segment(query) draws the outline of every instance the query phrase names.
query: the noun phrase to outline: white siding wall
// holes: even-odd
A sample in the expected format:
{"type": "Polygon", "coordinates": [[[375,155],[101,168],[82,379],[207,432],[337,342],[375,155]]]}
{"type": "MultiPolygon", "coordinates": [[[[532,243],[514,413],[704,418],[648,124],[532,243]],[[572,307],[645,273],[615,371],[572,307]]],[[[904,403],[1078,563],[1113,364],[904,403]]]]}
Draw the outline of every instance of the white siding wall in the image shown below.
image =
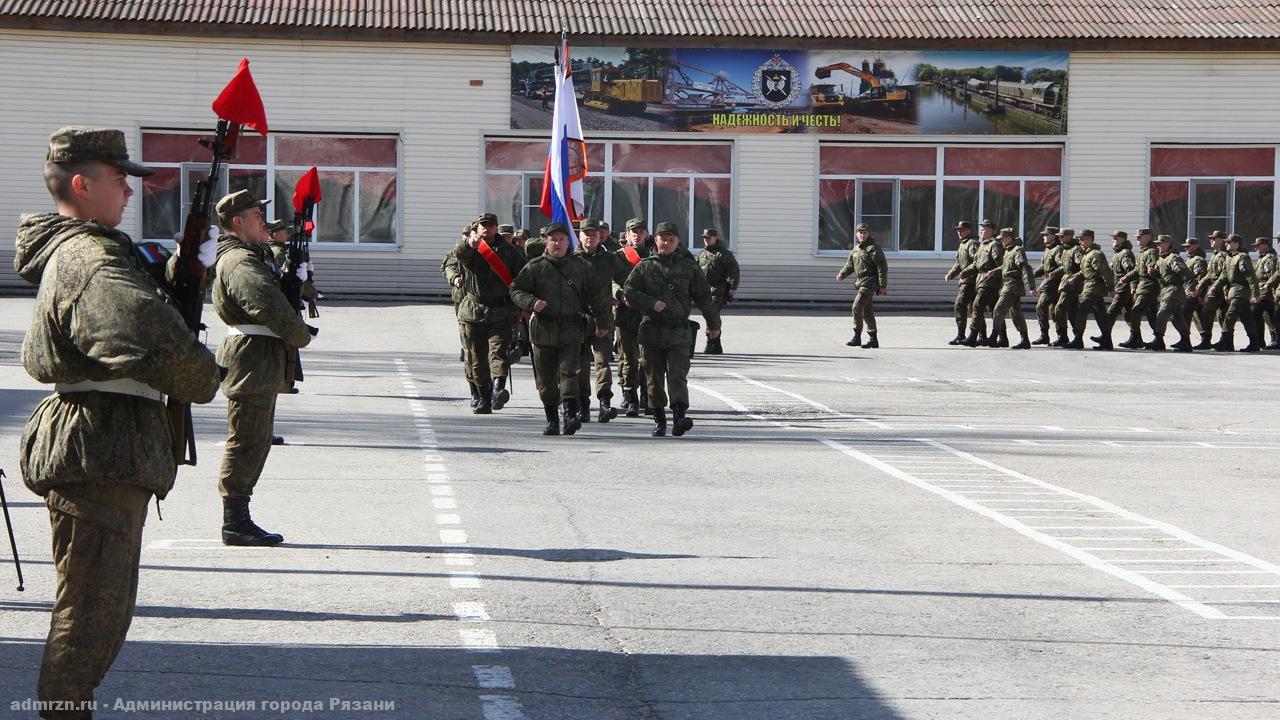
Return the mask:
{"type": "MultiPolygon", "coordinates": [[[[211,128],[215,121],[209,104],[232,75],[240,57],[248,57],[273,130],[398,133],[404,141],[400,190],[402,250],[318,250],[319,285],[328,292],[367,293],[445,293],[437,265],[461,226],[478,212],[481,136],[508,128],[509,54],[505,46],[184,38],[0,30],[0,130],[0,233],[11,239],[20,213],[53,209],[39,177],[49,133],[64,125],[92,125],[125,129],[135,158],[140,128],[150,126],[211,128]],[[482,87],[470,87],[470,80],[484,80],[482,87]]],[[[0,242],[0,286],[26,286],[12,271],[13,242],[0,242]]],[[[121,228],[137,237],[141,228],[136,195],[121,228]]]]}

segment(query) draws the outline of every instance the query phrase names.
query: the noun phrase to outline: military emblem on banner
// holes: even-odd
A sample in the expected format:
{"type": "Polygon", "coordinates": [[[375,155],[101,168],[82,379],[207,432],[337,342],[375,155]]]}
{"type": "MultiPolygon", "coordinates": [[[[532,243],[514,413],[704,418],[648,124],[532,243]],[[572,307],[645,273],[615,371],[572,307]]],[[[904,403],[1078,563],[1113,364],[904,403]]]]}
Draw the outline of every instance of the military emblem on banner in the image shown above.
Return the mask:
{"type": "Polygon", "coordinates": [[[753,76],[753,92],[764,106],[777,109],[788,107],[795,101],[800,89],[800,82],[798,70],[779,55],[775,54],[758,68],[753,76]]]}

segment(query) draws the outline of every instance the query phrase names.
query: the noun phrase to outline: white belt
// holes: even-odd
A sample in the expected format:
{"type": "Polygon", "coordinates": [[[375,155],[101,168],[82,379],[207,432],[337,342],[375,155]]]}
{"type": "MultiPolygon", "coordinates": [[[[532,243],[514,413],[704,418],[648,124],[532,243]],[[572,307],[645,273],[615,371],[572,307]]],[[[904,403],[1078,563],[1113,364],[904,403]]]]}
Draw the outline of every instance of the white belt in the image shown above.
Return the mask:
{"type": "Polygon", "coordinates": [[[95,391],[135,396],[163,403],[164,394],[146,384],[132,379],[123,378],[107,381],[83,381],[75,383],[57,383],[54,390],[60,394],[95,391]]]}
{"type": "Polygon", "coordinates": [[[241,335],[250,335],[265,336],[279,338],[280,336],[264,325],[254,324],[228,325],[228,336],[241,335]]]}

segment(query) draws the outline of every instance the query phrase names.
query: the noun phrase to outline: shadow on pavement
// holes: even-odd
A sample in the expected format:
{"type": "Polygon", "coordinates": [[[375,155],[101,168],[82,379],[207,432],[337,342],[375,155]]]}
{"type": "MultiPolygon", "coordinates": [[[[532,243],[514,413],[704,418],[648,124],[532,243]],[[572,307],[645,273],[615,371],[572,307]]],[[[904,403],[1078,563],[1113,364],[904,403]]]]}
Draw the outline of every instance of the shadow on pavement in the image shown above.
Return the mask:
{"type": "MultiPolygon", "coordinates": [[[[707,556],[687,554],[672,554],[638,553],[611,549],[589,548],[567,548],[533,549],[474,547],[459,548],[444,546],[355,545],[331,544],[303,544],[285,543],[281,547],[302,549],[375,551],[426,554],[444,554],[464,550],[468,554],[492,556],[518,557],[553,562],[608,562],[638,559],[700,559],[707,556]]],[[[715,556],[719,559],[755,559],[751,558],[715,556]]]]}
{"type": "MultiPolygon", "coordinates": [[[[444,615],[413,613],[382,615],[334,612],[303,611],[263,608],[219,607],[208,608],[137,605],[134,613],[136,617],[174,618],[212,620],[226,620],[328,622],[378,622],[399,623],[446,620],[455,620],[455,615],[444,615]]],[[[52,602],[0,601],[0,611],[51,613],[52,602]]]]}

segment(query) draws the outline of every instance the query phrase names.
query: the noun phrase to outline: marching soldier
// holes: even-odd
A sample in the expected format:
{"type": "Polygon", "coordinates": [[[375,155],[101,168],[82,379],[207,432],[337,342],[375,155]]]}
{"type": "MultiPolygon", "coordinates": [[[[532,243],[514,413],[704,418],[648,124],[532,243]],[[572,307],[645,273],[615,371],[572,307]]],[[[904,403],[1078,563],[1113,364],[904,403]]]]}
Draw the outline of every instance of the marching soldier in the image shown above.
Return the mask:
{"type": "Polygon", "coordinates": [[[1137,276],[1137,260],[1126,232],[1122,230],[1116,230],[1113,234],[1113,254],[1110,265],[1116,277],[1116,285],[1108,311],[1108,318],[1112,327],[1120,319],[1124,319],[1130,327],[1130,336],[1127,341],[1119,343],[1119,347],[1130,348],[1141,347],[1141,333],[1133,312],[1133,298],[1135,283],[1137,276]]]}
{"type": "Polygon", "coordinates": [[[228,545],[276,545],[283,541],[282,535],[265,531],[251,520],[249,504],[270,452],[277,394],[288,391],[296,368],[293,362],[296,350],[308,345],[316,329],[308,327],[283,293],[270,258],[269,233],[261,211],[268,201],[255,199],[246,189],[222,197],[216,207],[222,233],[218,239],[216,272],[212,288],[213,307],[229,331],[218,347],[217,362],[228,369],[221,388],[227,399],[228,436],[220,469],[220,493],[223,499],[222,542],[228,545]]]}
{"type": "Polygon", "coordinates": [[[944,277],[945,283],[957,278],[957,290],[953,308],[957,331],[956,336],[947,344],[959,345],[964,343],[966,327],[976,292],[974,276],[963,276],[963,271],[972,263],[972,259],[978,248],[978,243],[973,237],[972,223],[968,221],[960,221],[955,228],[958,238],[955,261],[944,277]]]}
{"type": "Polygon", "coordinates": [[[1100,331],[1099,343],[1094,350],[1112,350],[1111,323],[1104,298],[1114,288],[1116,279],[1104,253],[1096,244],[1094,231],[1086,229],[1081,232],[1078,247],[1080,254],[1077,271],[1063,280],[1063,287],[1077,287],[1076,314],[1073,320],[1073,340],[1064,347],[1071,349],[1083,349],[1083,337],[1089,313],[1093,315],[1100,331]]]}
{"type": "Polygon", "coordinates": [[[664,222],[657,225],[656,254],[641,261],[627,277],[624,296],[632,307],[644,312],[638,333],[646,382],[655,420],[654,437],[664,437],[667,427],[665,407],[669,396],[673,419],[672,435],[681,436],[693,427],[693,421],[685,415],[689,405],[687,381],[690,359],[689,347],[692,333],[688,320],[693,305],[697,303],[707,323],[709,337],[713,339],[719,335],[720,319],[712,302],[709,288],[696,262],[677,253],[680,242],[674,223],[664,222]]]}
{"type": "MultiPolygon", "coordinates": [[[[638,335],[639,326],[643,316],[643,309],[632,307],[624,293],[618,292],[619,304],[616,309],[616,323],[618,334],[619,383],[623,394],[622,410],[626,417],[636,417],[647,408],[647,391],[641,369],[638,335]]],[[[617,253],[625,260],[629,274],[634,267],[651,254],[651,246],[646,221],[642,218],[632,218],[626,224],[623,247],[617,253]]]]}
{"type": "MultiPolygon", "coordinates": [[[[467,357],[467,347],[464,324],[460,318],[460,304],[465,296],[464,285],[464,270],[457,254],[457,246],[453,246],[441,262],[441,273],[451,290],[451,297],[458,326],[460,347],[459,362],[463,364],[471,395],[471,407],[474,411],[480,401],[479,387],[474,383],[467,357]]],[[[462,231],[462,239],[465,243],[474,228],[474,224],[467,224],[462,231]]]]}
{"type": "Polygon", "coordinates": [[[1204,334],[1201,316],[1202,303],[1197,289],[1200,281],[1207,274],[1208,266],[1204,251],[1199,247],[1199,238],[1189,237],[1181,244],[1187,256],[1185,263],[1192,276],[1184,287],[1186,298],[1184,305],[1184,312],[1189,326],[1193,323],[1199,331],[1204,334]]]}
{"type": "Polygon", "coordinates": [[[1084,253],[1076,239],[1074,228],[1063,228],[1061,232],[1061,242],[1063,246],[1059,271],[1063,279],[1059,287],[1059,298],[1054,307],[1053,314],[1056,328],[1057,340],[1050,346],[1066,348],[1071,344],[1070,333],[1070,325],[1075,323],[1079,304],[1081,288],[1079,282],[1068,283],[1067,278],[1079,276],[1080,262],[1084,253]]]}
{"type": "Polygon", "coordinates": [[[545,251],[546,240],[547,236],[547,227],[544,226],[540,231],[539,237],[528,240],[525,244],[524,251],[526,259],[531,260],[542,255],[545,251]]]}
{"type": "Polygon", "coordinates": [[[1030,349],[1031,345],[1027,335],[1027,327],[1021,306],[1022,298],[1034,284],[1033,271],[1022,247],[1016,239],[1012,228],[1003,228],[1000,232],[1000,240],[1004,248],[1000,276],[1002,280],[1002,287],[993,313],[993,338],[1006,338],[1005,317],[1012,314],[1012,323],[1018,331],[1022,340],[1011,349],[1030,349]]]}
{"type": "Polygon", "coordinates": [[[1212,337],[1214,322],[1222,323],[1225,304],[1225,293],[1218,281],[1229,259],[1229,254],[1226,249],[1226,234],[1218,230],[1213,230],[1209,235],[1210,248],[1213,252],[1207,263],[1207,271],[1197,288],[1197,295],[1202,301],[1200,330],[1201,334],[1200,343],[1193,349],[1202,350],[1213,349],[1212,337]]]}
{"type": "Polygon", "coordinates": [[[1259,345],[1266,336],[1263,331],[1270,325],[1270,343],[1266,346],[1269,350],[1280,341],[1274,315],[1275,307],[1273,295],[1275,289],[1280,282],[1280,264],[1269,238],[1259,236],[1254,243],[1254,248],[1258,253],[1258,261],[1255,270],[1260,295],[1253,307],[1253,322],[1257,332],[1259,345]]]}
{"type": "Polygon", "coordinates": [[[514,226],[509,224],[500,224],[498,228],[498,233],[506,242],[514,244],[513,240],[515,232],[514,226]]]}
{"type": "Polygon", "coordinates": [[[602,234],[602,246],[609,252],[616,252],[620,250],[622,245],[619,239],[612,234],[610,224],[606,222],[600,221],[600,231],[602,234]]]}
{"type": "MultiPolygon", "coordinates": [[[[883,252],[872,237],[868,225],[860,224],[856,228],[857,243],[851,251],[848,260],[836,277],[839,282],[851,275],[855,276],[856,294],[852,309],[855,324],[853,337],[845,345],[868,349],[879,348],[877,327],[873,306],[875,295],[887,295],[887,261],[883,252]],[[865,322],[869,337],[865,344],[861,344],[861,334],[865,322]]],[[[719,326],[717,322],[715,338],[719,336],[719,326]]],[[[708,337],[712,337],[709,324],[708,337]]]]}
{"type": "Polygon", "coordinates": [[[473,410],[474,414],[490,414],[495,409],[501,409],[510,397],[506,386],[509,370],[507,350],[518,314],[509,294],[509,285],[526,261],[524,255],[497,233],[498,225],[494,213],[484,213],[477,218],[476,227],[465,241],[457,246],[457,257],[465,271],[463,278],[464,296],[459,307],[459,317],[462,322],[471,378],[479,390],[479,401],[473,410]]]}
{"type": "MultiPolygon", "coordinates": [[[[970,347],[988,343],[985,315],[993,311],[1001,286],[999,271],[1002,261],[1003,247],[996,237],[995,224],[991,221],[985,218],[980,224],[980,242],[970,264],[963,272],[965,277],[975,279],[975,297],[972,305],[970,330],[964,344],[970,347]]],[[[998,340],[990,346],[994,347],[999,344],[998,340]]]]}
{"type": "Polygon", "coordinates": [[[1222,339],[1212,348],[1216,351],[1234,351],[1234,328],[1237,321],[1243,322],[1249,341],[1248,346],[1241,352],[1258,352],[1261,348],[1250,310],[1250,303],[1259,301],[1260,289],[1249,254],[1240,250],[1242,237],[1232,232],[1226,239],[1227,257],[1217,283],[1226,295],[1226,310],[1223,321],[1222,339]]]}
{"type": "MultiPolygon", "coordinates": [[[[711,290],[712,301],[716,308],[716,312],[720,313],[726,304],[734,298],[740,279],[740,268],[735,256],[720,240],[717,231],[708,227],[701,232],[705,247],[696,259],[706,278],[711,290]]],[[[722,337],[718,336],[714,339],[707,337],[704,354],[723,354],[722,337]]]]}
{"type": "Polygon", "coordinates": [[[1170,347],[1178,352],[1191,352],[1192,348],[1189,335],[1189,330],[1183,306],[1185,299],[1185,286],[1194,279],[1193,273],[1183,262],[1178,252],[1173,250],[1173,236],[1163,234],[1158,236],[1156,245],[1158,249],[1159,256],[1155,267],[1157,279],[1161,288],[1155,322],[1155,336],[1151,342],[1145,345],[1146,349],[1160,351],[1165,349],[1163,338],[1166,327],[1171,321],[1179,336],[1179,341],[1170,347]]]}
{"type": "Polygon", "coordinates": [[[531,314],[530,333],[533,351],[531,356],[547,423],[543,435],[557,435],[561,432],[559,412],[563,408],[563,433],[572,436],[581,426],[579,411],[579,369],[582,362],[583,334],[592,331],[596,340],[608,337],[611,327],[609,284],[604,283],[581,254],[569,254],[569,229],[559,222],[546,227],[546,252],[523,267],[512,284],[510,295],[516,306],[531,314]]]}
{"type": "Polygon", "coordinates": [[[620,256],[605,249],[602,244],[604,233],[598,220],[586,218],[580,222],[580,241],[577,255],[587,263],[594,275],[596,283],[604,287],[609,298],[607,323],[596,317],[596,326],[607,325],[610,331],[604,336],[587,337],[582,346],[582,357],[579,375],[578,412],[581,423],[590,422],[591,370],[594,362],[595,377],[594,390],[600,404],[597,420],[605,424],[617,416],[618,410],[611,406],[613,391],[612,367],[614,341],[612,329],[614,324],[613,297],[612,290],[615,284],[623,287],[632,267],[620,256]]]}
{"type": "Polygon", "coordinates": [[[513,233],[511,241],[513,245],[523,251],[524,250],[529,239],[530,232],[522,227],[513,233]]]}
{"type": "Polygon", "coordinates": [[[1130,323],[1132,336],[1128,342],[1119,344],[1122,348],[1144,348],[1142,337],[1142,323],[1144,319],[1154,328],[1160,290],[1156,267],[1159,256],[1159,251],[1152,242],[1152,234],[1150,228],[1143,228],[1138,231],[1138,240],[1140,251],[1131,275],[1134,279],[1133,307],[1130,313],[1130,323]]]}
{"type": "Polygon", "coordinates": [[[1045,249],[1039,266],[1034,273],[1035,277],[1043,277],[1036,304],[1036,312],[1041,335],[1032,345],[1046,345],[1050,343],[1049,330],[1053,307],[1059,298],[1063,247],[1059,239],[1059,228],[1048,225],[1042,232],[1045,249]]]}
{"type": "MultiPolygon", "coordinates": [[[[21,277],[39,288],[22,351],[22,365],[35,381],[55,384],[55,391],[36,407],[22,433],[20,463],[25,485],[45,499],[50,519],[56,587],[51,620],[36,690],[41,703],[63,705],[65,712],[41,710],[41,718],[90,718],[94,693],[122,646],[134,613],[143,528],[151,498],[163,499],[174,484],[177,468],[164,396],[188,403],[207,403],[215,396],[219,373],[212,354],[195,338],[155,277],[147,272],[129,237],[116,229],[133,192],[126,178],[150,176],[154,171],[129,160],[123,131],[66,127],[51,135],[43,171],[45,184],[56,205],[57,213],[23,214],[18,227],[14,267],[21,277]]],[[[199,252],[202,264],[213,265],[214,242],[206,241],[199,252]]]]}

